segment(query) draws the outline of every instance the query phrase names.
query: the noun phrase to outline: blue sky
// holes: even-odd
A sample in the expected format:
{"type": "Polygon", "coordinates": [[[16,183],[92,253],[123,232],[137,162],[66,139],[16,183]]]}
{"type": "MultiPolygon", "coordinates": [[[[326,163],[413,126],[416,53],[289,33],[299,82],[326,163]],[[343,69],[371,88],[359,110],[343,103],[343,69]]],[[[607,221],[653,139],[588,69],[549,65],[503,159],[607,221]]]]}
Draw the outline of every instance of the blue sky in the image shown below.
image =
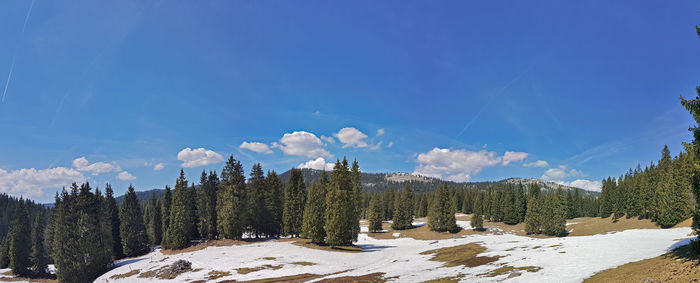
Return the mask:
{"type": "Polygon", "coordinates": [[[631,4],[618,1],[443,1],[439,3],[420,1],[176,1],[0,1],[0,134],[0,191],[49,202],[58,188],[72,181],[87,180],[101,188],[109,181],[120,195],[130,183],[140,191],[173,183],[182,166],[190,179],[197,180],[202,169],[219,171],[230,153],[243,162],[247,172],[255,161],[265,168],[282,172],[299,165],[320,168],[339,157],[357,158],[365,172],[406,172],[464,181],[498,180],[509,177],[536,177],[593,189],[601,178],[620,175],[629,168],[657,160],[665,143],[675,155],[692,136],[686,130],[694,122],[679,103],[679,96],[694,97],[695,86],[700,84],[700,43],[693,26],[700,23],[697,1],[638,1],[631,4]]]}

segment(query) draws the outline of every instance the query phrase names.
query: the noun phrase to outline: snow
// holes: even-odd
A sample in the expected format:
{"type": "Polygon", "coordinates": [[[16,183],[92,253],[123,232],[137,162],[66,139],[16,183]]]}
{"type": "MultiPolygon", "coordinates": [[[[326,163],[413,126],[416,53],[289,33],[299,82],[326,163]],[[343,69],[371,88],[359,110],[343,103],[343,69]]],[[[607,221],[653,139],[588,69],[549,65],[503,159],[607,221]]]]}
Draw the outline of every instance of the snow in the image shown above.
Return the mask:
{"type": "MultiPolygon", "coordinates": [[[[140,278],[133,276],[121,280],[109,279],[112,275],[125,273],[138,268],[142,272],[170,264],[179,259],[191,261],[193,269],[201,268],[203,270],[183,274],[171,282],[180,282],[205,279],[211,270],[230,271],[232,275],[217,280],[251,280],[292,275],[304,273],[323,274],[340,273],[325,277],[356,276],[384,271],[386,277],[395,277],[394,282],[419,281],[464,274],[463,281],[495,282],[505,280],[509,282],[579,282],[600,271],[631,262],[659,256],[679,243],[677,239],[685,238],[691,231],[690,227],[669,229],[639,229],[589,236],[554,238],[533,238],[508,234],[495,235],[491,234],[468,235],[452,239],[426,241],[403,238],[383,240],[372,238],[363,233],[356,244],[366,251],[362,253],[344,253],[305,248],[288,242],[268,241],[245,245],[221,247],[208,247],[202,250],[174,255],[164,255],[157,250],[145,256],[133,259],[98,278],[97,282],[108,282],[161,281],[154,278],[140,278]],[[471,268],[462,266],[444,267],[442,262],[430,261],[431,255],[419,255],[422,251],[465,244],[478,243],[488,249],[482,256],[501,256],[496,262],[471,268]],[[537,272],[521,272],[520,276],[508,279],[508,274],[496,277],[484,277],[479,275],[493,270],[504,265],[516,267],[537,266],[543,268],[537,272]],[[280,265],[282,269],[276,270],[267,269],[246,274],[238,274],[234,269],[244,267],[257,267],[265,264],[280,265]],[[299,261],[307,261],[316,264],[308,266],[292,264],[299,261]],[[263,260],[262,257],[274,257],[274,260],[263,260]]],[[[468,221],[458,221],[460,227],[471,227],[468,221]]],[[[686,239],[682,244],[688,244],[686,239]]]]}

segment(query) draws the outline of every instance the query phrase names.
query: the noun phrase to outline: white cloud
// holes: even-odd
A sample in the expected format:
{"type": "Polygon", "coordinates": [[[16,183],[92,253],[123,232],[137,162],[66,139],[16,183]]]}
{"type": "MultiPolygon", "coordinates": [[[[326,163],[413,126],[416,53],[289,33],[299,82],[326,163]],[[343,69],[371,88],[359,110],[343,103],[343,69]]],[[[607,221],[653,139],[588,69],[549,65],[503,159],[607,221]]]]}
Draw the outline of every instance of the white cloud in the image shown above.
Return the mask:
{"type": "Polygon", "coordinates": [[[506,166],[507,165],[512,162],[518,162],[522,161],[528,157],[528,154],[523,152],[513,152],[507,151],[509,152],[505,152],[504,156],[502,158],[502,165],[506,166]]]}
{"type": "Polygon", "coordinates": [[[124,181],[130,180],[134,180],[137,178],[126,171],[122,171],[117,175],[117,179],[124,181]]]}
{"type": "Polygon", "coordinates": [[[323,135],[319,138],[322,140],[327,143],[335,143],[335,139],[332,137],[328,137],[323,135]]]}
{"type": "Polygon", "coordinates": [[[219,163],[224,161],[223,157],[219,153],[209,150],[202,148],[194,149],[194,150],[188,147],[180,151],[177,156],[178,160],[183,161],[182,167],[189,168],[201,166],[205,166],[211,164],[219,163]]]}
{"type": "Polygon", "coordinates": [[[545,171],[542,176],[542,179],[554,181],[562,181],[566,178],[571,177],[582,177],[586,175],[581,171],[574,169],[569,170],[566,165],[561,165],[555,168],[551,168],[545,171]]]}
{"type": "Polygon", "coordinates": [[[351,147],[356,148],[363,148],[369,146],[364,139],[368,136],[357,129],[349,127],[345,127],[347,128],[342,128],[339,132],[334,135],[343,144],[343,148],[351,147]]]}
{"type": "Polygon", "coordinates": [[[245,141],[238,147],[242,149],[246,149],[259,153],[263,153],[268,154],[272,153],[272,152],[267,144],[258,142],[245,142],[245,141]]]}
{"type": "Polygon", "coordinates": [[[583,179],[579,179],[570,182],[566,182],[560,181],[555,183],[557,183],[563,185],[582,189],[590,191],[595,191],[600,192],[602,187],[602,182],[600,181],[592,181],[583,179]]]}
{"type": "Polygon", "coordinates": [[[273,143],[272,147],[281,149],[285,154],[290,155],[303,156],[312,158],[321,157],[327,157],[331,158],[334,156],[323,148],[323,144],[317,136],[311,133],[303,131],[296,131],[292,133],[285,133],[283,137],[280,139],[280,143],[273,143]]]}
{"type": "Polygon", "coordinates": [[[297,166],[299,168],[307,168],[319,170],[324,170],[329,171],[333,170],[333,168],[335,164],[333,163],[327,163],[325,159],[321,157],[318,157],[318,158],[314,160],[310,160],[305,163],[302,163],[297,166]]]}
{"type": "Polygon", "coordinates": [[[155,171],[159,171],[163,169],[164,169],[164,164],[162,163],[158,163],[154,165],[153,170],[155,171]]]}
{"type": "Polygon", "coordinates": [[[84,176],[77,170],[71,168],[59,167],[39,170],[32,168],[26,169],[26,168],[10,171],[6,171],[0,168],[0,190],[11,195],[21,195],[27,197],[41,197],[44,189],[55,189],[68,186],[73,182],[81,182],[85,180],[84,176]]]}
{"type": "Polygon", "coordinates": [[[377,150],[381,148],[382,141],[381,143],[381,141],[376,144],[369,147],[369,150],[377,150]]]}
{"type": "Polygon", "coordinates": [[[119,166],[103,162],[98,162],[90,164],[88,160],[84,156],[76,159],[72,161],[72,166],[79,171],[90,172],[94,175],[98,175],[104,173],[112,172],[122,170],[119,166]]]}
{"type": "Polygon", "coordinates": [[[547,161],[541,160],[537,160],[537,161],[529,163],[526,163],[522,165],[525,167],[535,167],[544,168],[549,167],[549,165],[547,161]]]}
{"type": "Polygon", "coordinates": [[[382,128],[378,130],[376,136],[381,136],[385,134],[385,130],[386,129],[382,128]]]}
{"type": "Polygon", "coordinates": [[[393,141],[390,141],[387,146],[387,148],[391,148],[393,145],[393,141]]]}
{"type": "Polygon", "coordinates": [[[519,161],[524,159],[523,155],[527,156],[527,153],[511,152],[507,152],[503,156],[499,156],[494,152],[483,150],[477,152],[464,150],[441,149],[436,147],[430,151],[418,154],[417,161],[420,163],[412,173],[431,177],[444,178],[454,181],[468,181],[473,176],[481,172],[483,168],[498,165],[506,166],[511,162],[519,161]]]}

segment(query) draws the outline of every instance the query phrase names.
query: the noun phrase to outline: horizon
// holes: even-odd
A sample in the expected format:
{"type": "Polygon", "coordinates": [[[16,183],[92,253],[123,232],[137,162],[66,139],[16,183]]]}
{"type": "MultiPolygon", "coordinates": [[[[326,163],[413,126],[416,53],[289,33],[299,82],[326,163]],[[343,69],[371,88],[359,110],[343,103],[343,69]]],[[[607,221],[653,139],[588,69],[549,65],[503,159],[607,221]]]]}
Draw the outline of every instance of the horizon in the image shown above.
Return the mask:
{"type": "Polygon", "coordinates": [[[675,157],[693,137],[688,128],[696,123],[677,97],[694,98],[700,60],[694,26],[700,19],[695,2],[636,3],[633,10],[623,3],[510,3],[506,8],[498,3],[465,3],[451,1],[440,7],[418,2],[381,2],[367,9],[368,2],[338,3],[203,3],[77,2],[18,1],[1,3],[0,31],[6,44],[0,46],[0,133],[0,192],[45,203],[53,201],[54,193],[72,182],[90,182],[95,188],[111,182],[116,195],[122,195],[131,183],[139,192],[174,184],[179,168],[184,168],[188,180],[197,182],[201,170],[220,172],[229,154],[243,163],[247,177],[254,162],[281,173],[293,168],[328,169],[337,158],[357,159],[364,173],[402,172],[461,182],[496,181],[511,178],[538,179],[600,192],[601,179],[620,176],[629,169],[658,162],[665,144],[675,157]]]}

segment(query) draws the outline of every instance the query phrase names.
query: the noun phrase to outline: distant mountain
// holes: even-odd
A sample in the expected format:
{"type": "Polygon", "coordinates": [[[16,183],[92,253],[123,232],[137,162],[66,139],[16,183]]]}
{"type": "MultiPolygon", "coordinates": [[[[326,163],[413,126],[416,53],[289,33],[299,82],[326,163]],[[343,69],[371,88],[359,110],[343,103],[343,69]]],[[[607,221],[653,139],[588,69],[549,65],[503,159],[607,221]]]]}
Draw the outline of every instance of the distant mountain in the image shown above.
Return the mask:
{"type": "MultiPolygon", "coordinates": [[[[538,179],[533,179],[511,178],[498,181],[476,182],[458,182],[446,181],[435,178],[405,173],[363,173],[361,175],[363,190],[370,192],[380,192],[390,188],[397,190],[403,188],[404,184],[409,184],[414,192],[431,192],[435,190],[439,184],[445,182],[454,188],[475,189],[485,189],[490,186],[495,187],[502,187],[509,184],[516,185],[521,182],[524,186],[529,186],[536,183],[545,191],[552,191],[559,187],[559,184],[538,179]]],[[[321,171],[313,169],[302,169],[302,174],[308,187],[311,182],[320,178],[321,171]]],[[[599,192],[589,191],[583,189],[560,185],[565,190],[579,189],[585,195],[599,195],[599,192]]],[[[281,174],[280,178],[286,182],[288,178],[291,170],[281,174]]]]}

